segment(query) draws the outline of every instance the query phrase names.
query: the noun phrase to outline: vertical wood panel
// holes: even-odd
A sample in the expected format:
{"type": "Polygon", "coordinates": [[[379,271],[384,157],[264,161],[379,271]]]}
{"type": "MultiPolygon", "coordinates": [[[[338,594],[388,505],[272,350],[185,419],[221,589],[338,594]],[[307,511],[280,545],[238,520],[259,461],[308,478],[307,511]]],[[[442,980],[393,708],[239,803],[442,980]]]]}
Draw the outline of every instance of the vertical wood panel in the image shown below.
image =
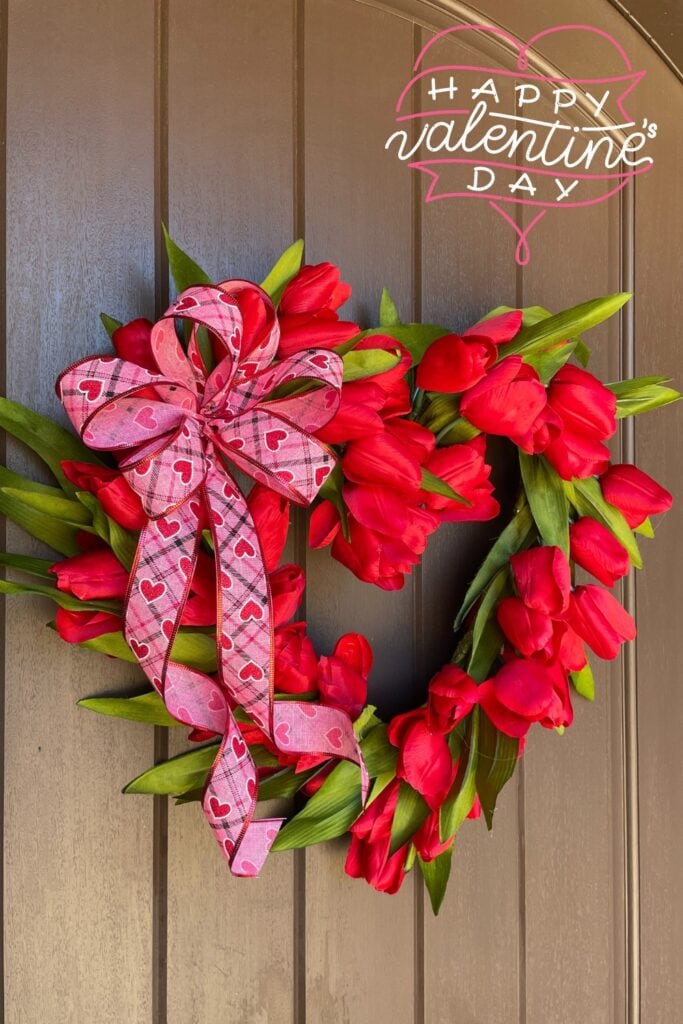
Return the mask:
{"type": "MultiPolygon", "coordinates": [[[[204,0],[192,3],[171,0],[169,37],[169,221],[171,233],[217,280],[232,276],[261,280],[279,252],[292,241],[293,6],[288,0],[277,5],[261,0],[246,5],[238,1],[204,0]]],[[[258,881],[232,878],[197,805],[169,808],[168,1024],[217,1024],[228,1019],[253,1024],[292,1020],[294,963],[293,904],[293,855],[273,854],[258,881]]],[[[174,751],[187,745],[179,735],[172,739],[174,751]]]]}
{"type": "MultiPolygon", "coordinates": [[[[637,644],[637,693],[640,842],[640,877],[641,999],[643,1024],[665,1024],[679,1015],[683,999],[683,979],[678,966],[683,948],[683,885],[681,879],[681,822],[683,818],[683,793],[680,754],[680,726],[683,719],[680,656],[683,586],[680,537],[683,530],[683,463],[681,459],[683,412],[681,404],[641,418],[636,422],[636,458],[639,466],[672,490],[677,505],[656,523],[656,540],[642,544],[646,567],[637,580],[638,639],[637,644]]],[[[641,87],[643,109],[660,122],[660,133],[656,144],[655,167],[636,188],[635,303],[636,375],[672,374],[681,389],[681,354],[680,325],[683,314],[683,300],[677,268],[683,248],[683,193],[679,176],[683,152],[683,87],[643,45],[641,51],[648,74],[641,87]]]]}
{"type": "MultiPolygon", "coordinates": [[[[107,720],[75,708],[77,697],[115,690],[134,678],[132,669],[64,644],[43,625],[54,616],[53,606],[18,601],[7,605],[6,680],[6,1020],[12,1024],[40,1020],[146,1024],[151,1012],[151,803],[120,797],[121,784],[152,761],[152,735],[136,725],[107,720]]],[[[56,374],[71,361],[108,346],[97,315],[102,308],[121,318],[151,311],[153,198],[152,9],[129,0],[115,5],[55,4],[31,0],[10,4],[8,116],[8,394],[53,416],[59,412],[53,386],[56,374]]],[[[22,472],[36,469],[23,450],[10,445],[10,465],[22,472]]],[[[34,551],[38,548],[10,526],[8,540],[13,550],[34,551]]]]}
{"type": "MultiPolygon", "coordinates": [[[[425,991],[426,1019],[432,1024],[450,1024],[454,1021],[506,1024],[516,1019],[518,999],[519,874],[516,782],[511,782],[501,795],[492,836],[487,833],[483,820],[466,822],[455,846],[450,887],[439,917],[434,920],[427,902],[425,910],[425,991]]],[[[513,238],[483,200],[440,200],[423,206],[423,319],[457,330],[464,329],[498,304],[516,305],[516,275],[513,238]]],[[[430,540],[423,566],[426,679],[453,654],[452,623],[467,586],[500,526],[495,523],[446,525],[430,540]]],[[[440,42],[429,54],[428,64],[479,63],[481,56],[467,40],[467,34],[457,34],[440,42]]],[[[496,486],[502,501],[509,490],[508,473],[497,473],[496,486]]],[[[499,458],[494,442],[487,455],[495,465],[499,458]]],[[[433,33],[423,32],[423,45],[433,33]]]]}
{"type": "MultiPolygon", "coordinates": [[[[412,292],[411,181],[382,147],[391,127],[391,113],[412,62],[412,26],[370,8],[335,0],[315,0],[305,5],[305,218],[309,262],[329,259],[338,263],[355,290],[348,315],[375,323],[381,286],[386,285],[404,310],[408,313],[412,292]]],[[[376,894],[362,882],[348,879],[343,872],[346,842],[307,852],[307,1020],[345,1022],[379,1019],[401,1023],[413,1020],[413,982],[412,879],[395,898],[376,894]]],[[[342,631],[364,632],[377,652],[370,695],[386,714],[413,703],[412,580],[401,592],[385,593],[356,580],[324,551],[308,555],[309,620],[319,650],[328,652],[342,631]]]]}

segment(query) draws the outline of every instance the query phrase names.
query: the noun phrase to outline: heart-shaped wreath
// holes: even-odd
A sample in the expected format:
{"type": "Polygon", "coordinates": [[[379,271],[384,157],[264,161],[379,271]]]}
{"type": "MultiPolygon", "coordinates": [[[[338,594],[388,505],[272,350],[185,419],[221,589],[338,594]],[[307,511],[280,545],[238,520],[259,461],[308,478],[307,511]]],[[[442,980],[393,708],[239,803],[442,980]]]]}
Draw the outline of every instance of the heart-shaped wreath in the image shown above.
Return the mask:
{"type": "Polygon", "coordinates": [[[552,316],[547,310],[498,308],[459,336],[435,325],[402,323],[386,290],[381,297],[379,327],[365,331],[336,313],[351,292],[331,263],[301,266],[303,243],[288,248],[261,286],[238,279],[215,284],[167,237],[169,261],[179,295],[156,325],[141,318],[125,325],[103,315],[116,354],[90,358],[70,366],[58,380],[57,391],[80,437],[12,401],[0,400],[0,425],[35,451],[52,472],[57,486],[33,482],[0,468],[0,511],[61,555],[60,561],[4,553],[1,562],[38,582],[2,581],[3,592],[46,595],[58,605],[55,626],[62,639],[140,665],[154,688],[137,696],[85,698],[80,704],[101,713],[160,726],[186,725],[201,745],[149,769],[126,786],[125,793],[173,794],[179,802],[199,800],[233,874],[256,875],[270,849],[293,849],[352,833],[345,870],[385,892],[395,892],[417,860],[437,912],[448,880],[454,836],[465,820],[483,814],[490,828],[498,793],[514,771],[532,723],[562,732],[572,721],[572,690],[590,701],[594,687],[585,647],[610,660],[635,633],[634,621],[612,593],[617,581],[642,563],[634,533],[652,536],[651,515],[670,508],[670,494],[635,466],[612,464],[605,442],[615,434],[618,419],[675,401],[680,396],[659,376],[603,384],[584,368],[590,354],[579,334],[617,312],[629,295],[607,296],[552,316]],[[331,653],[318,657],[301,621],[293,622],[306,584],[300,566],[279,564],[288,534],[290,502],[310,506],[309,544],[325,547],[361,580],[387,590],[400,589],[439,523],[494,519],[499,513],[486,460],[487,434],[505,437],[519,450],[520,492],[512,513],[471,583],[455,622],[455,654],[429,683],[427,704],[383,722],[366,700],[373,651],[361,634],[343,635],[331,653]],[[298,796],[290,819],[255,817],[256,802],[298,796]],[[574,584],[577,566],[600,581],[574,584]]]}

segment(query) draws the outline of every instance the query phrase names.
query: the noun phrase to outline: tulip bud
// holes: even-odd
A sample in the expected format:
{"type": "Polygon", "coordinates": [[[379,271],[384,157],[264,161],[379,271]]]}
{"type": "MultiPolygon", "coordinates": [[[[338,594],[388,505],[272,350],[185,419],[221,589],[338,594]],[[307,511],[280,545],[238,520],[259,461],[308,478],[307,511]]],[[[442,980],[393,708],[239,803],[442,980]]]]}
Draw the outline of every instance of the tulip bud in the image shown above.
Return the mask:
{"type": "Polygon", "coordinates": [[[572,560],[604,584],[610,587],[628,572],[629,564],[629,557],[626,550],[609,529],[591,517],[582,517],[570,527],[570,552],[572,560]]]}
{"type": "Polygon", "coordinates": [[[635,466],[628,464],[617,464],[610,467],[600,480],[603,495],[608,502],[620,510],[631,528],[639,527],[649,515],[667,511],[672,505],[672,495],[654,480],[635,466]]]}
{"type": "Polygon", "coordinates": [[[578,586],[572,595],[567,615],[567,619],[574,630],[591,648],[601,658],[610,660],[616,657],[623,642],[634,639],[636,635],[635,621],[610,592],[594,584],[578,586]]]}
{"type": "Polygon", "coordinates": [[[518,594],[527,606],[553,617],[562,614],[568,606],[571,583],[570,569],[566,558],[560,548],[553,546],[542,546],[518,553],[511,558],[510,562],[518,594]]]}

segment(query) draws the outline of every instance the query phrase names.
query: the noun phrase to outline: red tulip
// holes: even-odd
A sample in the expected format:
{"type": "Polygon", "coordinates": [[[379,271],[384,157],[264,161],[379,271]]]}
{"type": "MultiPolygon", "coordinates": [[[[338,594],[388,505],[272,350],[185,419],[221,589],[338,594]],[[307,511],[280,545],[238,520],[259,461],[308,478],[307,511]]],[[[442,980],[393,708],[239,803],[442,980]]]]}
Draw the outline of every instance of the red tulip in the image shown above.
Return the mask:
{"type": "Polygon", "coordinates": [[[571,583],[571,576],[568,562],[560,548],[553,546],[541,546],[517,553],[511,557],[510,562],[518,594],[529,608],[537,610],[553,617],[561,615],[568,607],[571,583]]]}
{"type": "Polygon", "coordinates": [[[635,621],[610,592],[594,584],[578,586],[572,595],[567,617],[569,624],[600,658],[610,660],[616,657],[623,642],[635,639],[636,633],[635,621]]]}
{"type": "Polygon", "coordinates": [[[122,618],[106,612],[74,611],[58,608],[55,619],[55,623],[58,634],[64,640],[70,643],[81,643],[104,634],[121,631],[122,625],[122,618]]]}
{"type": "Polygon", "coordinates": [[[418,460],[395,438],[385,431],[362,439],[352,441],[347,447],[342,460],[342,468],[345,477],[353,482],[368,485],[383,486],[396,492],[404,497],[414,497],[420,489],[421,469],[418,460]]]}
{"type": "Polygon", "coordinates": [[[552,668],[538,661],[514,659],[503,665],[495,676],[480,685],[479,694],[481,706],[494,725],[502,732],[513,737],[524,737],[533,722],[547,724],[564,724],[565,717],[563,703],[555,690],[556,674],[552,668]]]}
{"type": "Polygon", "coordinates": [[[413,360],[409,351],[397,340],[388,336],[380,335],[372,335],[360,340],[354,347],[355,352],[373,349],[381,349],[394,355],[398,353],[400,357],[398,364],[390,369],[373,376],[372,382],[380,386],[384,392],[385,397],[381,412],[384,418],[403,416],[409,414],[412,408],[410,392],[406,376],[412,365],[413,360]]]}
{"type": "Polygon", "coordinates": [[[503,599],[499,604],[497,610],[498,621],[507,639],[518,652],[525,657],[529,657],[533,654],[544,649],[553,637],[553,622],[546,613],[527,606],[520,597],[509,597],[503,599]]]}
{"type": "Polygon", "coordinates": [[[66,478],[77,488],[95,495],[105,511],[115,522],[129,530],[141,530],[148,521],[143,509],[140,497],[132,490],[123,476],[119,471],[87,463],[64,460],[60,464],[66,478]]]}
{"type": "Polygon", "coordinates": [[[414,421],[398,417],[393,417],[385,421],[385,432],[387,437],[397,443],[406,455],[420,465],[433,453],[435,446],[435,438],[433,433],[428,429],[414,421]]]}
{"type": "Polygon", "coordinates": [[[639,527],[648,516],[666,511],[671,508],[673,499],[671,494],[654,480],[635,466],[628,464],[615,464],[608,469],[601,478],[600,482],[603,495],[608,502],[620,510],[631,528],[639,527]]]}
{"type": "Polygon", "coordinates": [[[405,780],[421,795],[432,810],[438,809],[444,801],[452,784],[455,774],[455,766],[446,739],[442,733],[431,731],[429,727],[429,714],[426,708],[420,708],[395,717],[388,726],[387,735],[391,743],[400,749],[397,764],[397,776],[405,780]]]}
{"type": "Polygon", "coordinates": [[[356,719],[367,702],[367,680],[372,664],[372,652],[368,641],[361,634],[351,633],[339,638],[331,657],[324,656],[319,659],[318,687],[322,703],[340,708],[348,713],[352,720],[356,719]]]}
{"type": "Polygon", "coordinates": [[[283,359],[300,351],[311,348],[320,348],[331,349],[349,340],[359,333],[360,327],[354,322],[339,320],[335,313],[324,310],[313,314],[300,314],[280,317],[280,342],[278,350],[278,358],[283,359]]]}
{"type": "Polygon", "coordinates": [[[266,568],[268,572],[274,571],[278,564],[287,539],[289,524],[289,503],[286,498],[262,484],[255,483],[248,496],[247,501],[259,538],[266,568]]]}
{"type": "Polygon", "coordinates": [[[339,268],[330,262],[325,262],[315,265],[303,265],[294,277],[285,287],[279,306],[279,314],[286,315],[308,313],[325,309],[335,311],[350,298],[351,288],[349,284],[342,282],[339,268]]]}
{"type": "Polygon", "coordinates": [[[438,812],[431,812],[417,832],[413,836],[412,841],[419,856],[425,862],[431,861],[450,848],[454,841],[454,836],[448,837],[445,842],[441,842],[439,816],[438,812]]]}
{"type": "Polygon", "coordinates": [[[312,643],[306,635],[306,622],[297,622],[275,630],[274,639],[274,686],[277,691],[288,693],[305,693],[315,689],[318,675],[318,661],[312,643]]]}
{"type": "Polygon", "coordinates": [[[478,687],[472,678],[460,668],[448,663],[440,669],[431,680],[429,684],[428,711],[428,727],[434,732],[446,734],[451,732],[460,721],[467,716],[478,701],[478,687]]]}
{"type": "Polygon", "coordinates": [[[536,454],[545,452],[549,445],[560,436],[562,429],[562,422],[557,414],[547,405],[538,415],[527,432],[517,438],[518,445],[526,452],[530,454],[536,454]]]}
{"type": "Polygon", "coordinates": [[[127,590],[129,574],[109,548],[100,548],[68,558],[54,564],[49,571],[56,576],[58,589],[73,595],[81,600],[104,599],[124,599],[127,590]]]}
{"type": "Polygon", "coordinates": [[[609,529],[591,517],[581,517],[570,527],[570,554],[573,561],[606,585],[610,587],[628,572],[629,564],[629,557],[626,550],[609,529]]]}
{"type": "Polygon", "coordinates": [[[506,436],[515,441],[527,434],[546,404],[546,391],[535,370],[522,362],[521,356],[515,355],[507,357],[489,370],[485,377],[465,393],[460,404],[460,413],[476,427],[487,433],[506,436]]]}
{"type": "Polygon", "coordinates": [[[504,344],[512,340],[518,333],[522,325],[523,315],[521,310],[510,310],[510,311],[488,318],[466,329],[463,333],[463,337],[468,339],[483,338],[497,345],[504,344]]]}
{"type": "Polygon", "coordinates": [[[613,436],[616,430],[616,396],[590,373],[568,363],[558,371],[548,387],[548,404],[561,421],[563,430],[558,437],[551,440],[545,451],[546,456],[557,471],[565,480],[574,477],[585,478],[604,471],[609,462],[609,449],[601,442],[613,436]]]}
{"type": "MultiPolygon", "coordinates": [[[[337,532],[332,545],[332,555],[363,581],[372,583],[385,590],[394,590],[403,588],[406,573],[410,573],[425,549],[428,533],[438,525],[438,520],[418,508],[410,507],[410,520],[406,522],[403,537],[395,538],[362,525],[352,516],[348,515],[349,541],[344,537],[341,531],[337,532]]],[[[391,530],[391,522],[386,522],[383,528],[391,530]]],[[[370,504],[366,502],[366,510],[370,504]]]]}
{"type": "Polygon", "coordinates": [[[116,329],[111,336],[112,344],[120,358],[138,365],[155,373],[159,372],[157,364],[151,348],[151,334],[153,325],[151,321],[145,318],[138,318],[116,329]]]}
{"type": "Polygon", "coordinates": [[[372,380],[361,380],[343,384],[340,405],[338,411],[330,422],[315,434],[320,440],[328,444],[341,444],[356,438],[360,438],[384,430],[384,424],[379,412],[386,399],[385,391],[372,380]]]}
{"type": "Polygon", "coordinates": [[[432,493],[423,492],[426,507],[438,515],[440,520],[454,522],[483,521],[495,518],[499,513],[500,507],[493,495],[495,490],[489,479],[492,468],[484,461],[485,439],[481,436],[467,443],[436,449],[424,462],[426,468],[448,484],[471,504],[467,505],[455,500],[432,493]]]}
{"type": "Polygon", "coordinates": [[[274,628],[284,625],[295,613],[301,602],[305,587],[305,572],[299,565],[282,565],[276,570],[271,573],[269,578],[272,598],[272,618],[274,628]]]}
{"type": "Polygon", "coordinates": [[[308,543],[311,548],[316,549],[330,545],[341,528],[341,521],[339,512],[332,502],[325,499],[314,508],[309,517],[309,530],[308,543]]]}
{"type": "Polygon", "coordinates": [[[433,513],[405,502],[403,498],[393,491],[381,486],[362,486],[354,484],[345,484],[343,488],[344,500],[354,520],[367,529],[407,546],[412,551],[421,554],[424,550],[428,536],[437,528],[439,520],[433,513]]]}
{"type": "Polygon", "coordinates": [[[470,388],[484,377],[488,368],[495,362],[497,354],[496,346],[486,338],[473,338],[469,339],[453,334],[448,334],[434,341],[427,349],[417,369],[416,382],[418,387],[425,390],[449,394],[461,393],[470,388]]]}
{"type": "Polygon", "coordinates": [[[393,893],[398,891],[405,876],[404,868],[408,850],[408,843],[390,855],[392,823],[399,795],[399,779],[394,779],[363,812],[350,829],[351,839],[345,867],[346,873],[355,878],[363,878],[378,891],[393,893]]]}

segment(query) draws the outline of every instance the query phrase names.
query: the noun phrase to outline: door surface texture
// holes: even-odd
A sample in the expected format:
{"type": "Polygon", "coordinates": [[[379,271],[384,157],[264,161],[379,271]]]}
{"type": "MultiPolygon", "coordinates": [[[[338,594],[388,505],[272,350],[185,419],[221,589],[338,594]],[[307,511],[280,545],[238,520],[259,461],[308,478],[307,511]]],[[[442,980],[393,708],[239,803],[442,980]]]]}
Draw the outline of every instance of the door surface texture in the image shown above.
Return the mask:
{"type": "MultiPolygon", "coordinates": [[[[308,262],[334,260],[354,287],[349,315],[369,323],[386,285],[406,317],[463,328],[497,305],[563,307],[622,289],[636,293],[629,310],[592,333],[593,367],[605,379],[678,371],[683,300],[678,270],[683,243],[683,88],[664,27],[655,46],[620,6],[603,0],[482,0],[477,9],[447,0],[0,0],[3,69],[6,73],[6,277],[2,292],[7,396],[60,417],[52,382],[63,366],[104,347],[100,310],[123,320],[162,312],[170,292],[160,222],[216,280],[240,276],[258,281],[293,238],[305,237],[308,262]],[[532,235],[533,259],[523,270],[514,263],[515,234],[483,204],[464,200],[423,203],[426,181],[384,151],[396,100],[424,43],[442,27],[483,21],[503,26],[522,40],[559,21],[593,25],[614,35],[645,74],[633,103],[637,114],[659,119],[655,170],[607,202],[542,221],[532,235]]],[[[681,636],[680,509],[673,507],[647,549],[646,570],[624,584],[640,633],[621,659],[600,668],[595,705],[578,704],[575,725],[563,736],[536,729],[517,775],[501,795],[493,833],[476,821],[458,837],[451,886],[439,918],[433,918],[418,877],[391,899],[344,875],[345,841],[270,857],[259,880],[232,879],[197,808],[119,792],[133,775],[188,743],[160,730],[92,715],[75,706],[81,696],[134,691],[142,678],[128,666],[62,643],[45,625],[54,612],[39,600],[7,602],[4,612],[4,1020],[9,1024],[674,1024],[683,1019],[682,784],[679,751],[683,701],[677,646],[681,636]]],[[[342,631],[364,631],[376,651],[370,697],[387,714],[421,703],[430,674],[450,656],[452,615],[497,525],[446,526],[430,541],[422,566],[399,592],[383,593],[359,582],[322,551],[309,551],[300,521],[289,553],[307,569],[308,616],[315,641],[325,650],[342,631]]],[[[677,406],[622,429],[613,450],[676,490],[681,477],[681,411],[677,406]]],[[[579,47],[546,36],[533,58],[576,77],[595,69],[599,40],[579,47]]],[[[450,36],[441,43],[447,61],[481,58],[476,39],[450,36]]],[[[23,448],[7,440],[7,464],[18,472],[40,473],[23,448]]],[[[6,550],[46,554],[9,523],[6,550]]],[[[505,50],[489,40],[487,54],[505,63],[505,50]]],[[[657,33],[665,5],[651,1],[657,33]]],[[[506,467],[496,467],[505,494],[506,467]]]]}

